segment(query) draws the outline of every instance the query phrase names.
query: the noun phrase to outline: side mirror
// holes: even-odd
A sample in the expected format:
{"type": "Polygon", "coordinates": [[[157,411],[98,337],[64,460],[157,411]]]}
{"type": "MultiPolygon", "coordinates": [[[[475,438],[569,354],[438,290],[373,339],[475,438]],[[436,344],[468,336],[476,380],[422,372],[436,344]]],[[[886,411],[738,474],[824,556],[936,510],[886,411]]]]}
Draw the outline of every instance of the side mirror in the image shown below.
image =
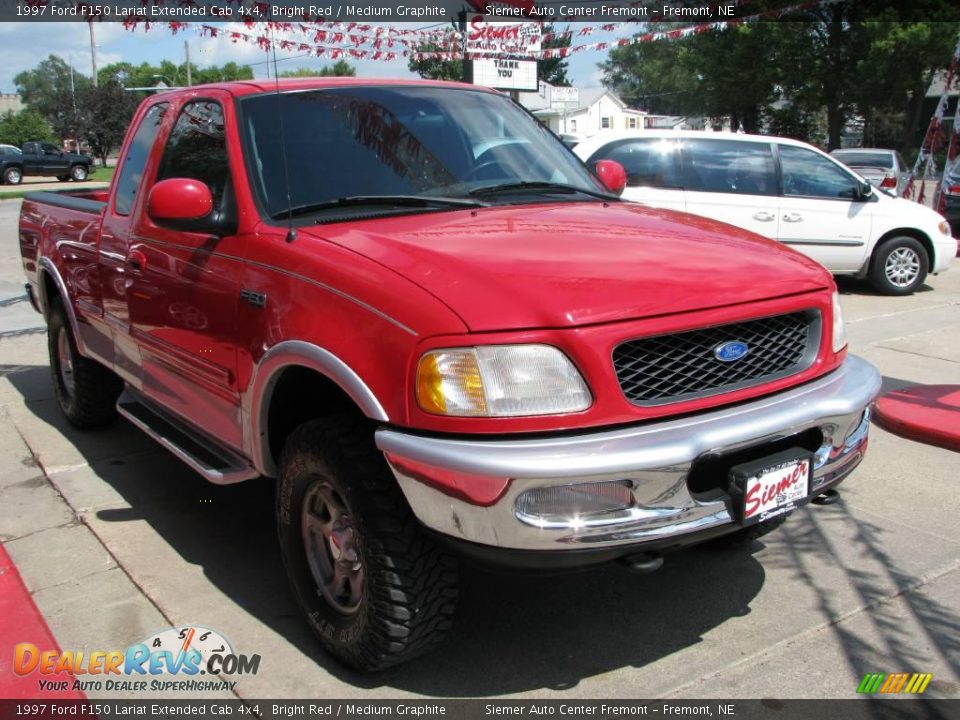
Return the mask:
{"type": "Polygon", "coordinates": [[[208,186],[199,180],[180,178],[172,178],[155,183],[150,192],[148,198],[148,214],[152,219],[172,225],[181,225],[183,221],[198,221],[210,214],[213,208],[212,194],[208,186]]]}
{"type": "Polygon", "coordinates": [[[864,200],[868,199],[873,193],[873,186],[867,181],[861,181],[856,188],[856,195],[857,199],[864,200]]]}
{"type": "Polygon", "coordinates": [[[597,162],[594,169],[596,175],[604,186],[611,192],[620,196],[626,186],[627,180],[626,172],[623,166],[619,163],[612,160],[605,159],[597,162]]]}

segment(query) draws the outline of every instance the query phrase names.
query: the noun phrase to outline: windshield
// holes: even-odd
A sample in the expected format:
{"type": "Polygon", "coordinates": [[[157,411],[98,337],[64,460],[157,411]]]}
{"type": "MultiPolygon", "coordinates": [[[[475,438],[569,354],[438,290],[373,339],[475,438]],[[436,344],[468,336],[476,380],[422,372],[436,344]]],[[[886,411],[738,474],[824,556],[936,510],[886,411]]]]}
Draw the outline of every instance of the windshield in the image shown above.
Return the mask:
{"type": "MultiPolygon", "coordinates": [[[[522,183],[541,183],[522,192],[522,203],[557,199],[544,184],[566,185],[587,194],[581,199],[606,192],[576,157],[563,147],[557,138],[506,97],[485,92],[453,88],[396,86],[392,87],[352,87],[258,95],[242,100],[242,125],[247,151],[248,171],[267,217],[283,217],[288,206],[281,140],[280,112],[290,183],[289,207],[308,208],[359,196],[409,196],[465,198],[478,189],[522,183]]],[[[519,198],[508,193],[483,200],[493,202],[515,202],[519,198]]],[[[570,199],[569,188],[563,199],[570,199]]]]}
{"type": "Polygon", "coordinates": [[[893,153],[871,152],[850,152],[842,151],[833,153],[834,157],[849,166],[860,167],[873,167],[889,169],[893,167],[893,153]]]}

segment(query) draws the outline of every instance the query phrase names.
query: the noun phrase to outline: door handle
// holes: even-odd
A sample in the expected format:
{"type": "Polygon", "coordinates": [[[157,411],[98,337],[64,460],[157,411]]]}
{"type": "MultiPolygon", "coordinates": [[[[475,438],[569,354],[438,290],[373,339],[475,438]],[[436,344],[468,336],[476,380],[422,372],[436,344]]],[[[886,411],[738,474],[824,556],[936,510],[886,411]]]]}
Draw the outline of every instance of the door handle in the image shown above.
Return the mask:
{"type": "Polygon", "coordinates": [[[803,222],[803,217],[799,214],[793,213],[783,215],[782,219],[786,222],[792,223],[803,222]]]}
{"type": "Polygon", "coordinates": [[[767,212],[758,212],[753,215],[754,219],[761,222],[769,222],[775,220],[775,215],[771,213],[767,212]]]}
{"type": "Polygon", "coordinates": [[[138,271],[142,271],[146,268],[147,262],[145,254],[138,250],[132,250],[126,258],[126,263],[130,268],[138,271]]]}

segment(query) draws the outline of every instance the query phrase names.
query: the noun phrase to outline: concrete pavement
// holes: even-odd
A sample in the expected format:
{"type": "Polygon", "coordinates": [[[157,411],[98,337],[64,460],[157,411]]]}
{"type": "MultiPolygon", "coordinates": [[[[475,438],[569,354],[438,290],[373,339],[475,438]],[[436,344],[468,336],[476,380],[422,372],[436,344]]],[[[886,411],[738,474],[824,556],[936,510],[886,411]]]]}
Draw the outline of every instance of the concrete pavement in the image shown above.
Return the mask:
{"type": "MultiPolygon", "coordinates": [[[[234,693],[244,698],[303,697],[505,696],[551,698],[750,697],[851,697],[865,672],[933,672],[927,695],[960,698],[960,499],[960,454],[903,440],[874,427],[867,460],[844,485],[840,504],[806,508],[763,542],[737,552],[695,549],[668,557],[661,572],[637,577],[615,565],[565,576],[502,575],[467,569],[457,627],[442,647],[415,663],[373,676],[357,676],[328,660],[307,630],[288,591],[275,541],[271,483],[262,480],[224,488],[206,483],[137,430],[122,421],[103,431],[80,433],[66,426],[53,399],[41,318],[23,301],[15,225],[18,202],[0,202],[0,538],[63,649],[119,649],[165,627],[193,623],[220,630],[239,652],[261,654],[260,672],[240,678],[234,693]]],[[[925,290],[907,298],[882,298],[854,281],[841,284],[852,350],[879,365],[887,389],[914,383],[960,383],[960,259],[950,273],[930,279],[925,290]]],[[[91,697],[121,697],[124,693],[90,692],[91,697]]]]}

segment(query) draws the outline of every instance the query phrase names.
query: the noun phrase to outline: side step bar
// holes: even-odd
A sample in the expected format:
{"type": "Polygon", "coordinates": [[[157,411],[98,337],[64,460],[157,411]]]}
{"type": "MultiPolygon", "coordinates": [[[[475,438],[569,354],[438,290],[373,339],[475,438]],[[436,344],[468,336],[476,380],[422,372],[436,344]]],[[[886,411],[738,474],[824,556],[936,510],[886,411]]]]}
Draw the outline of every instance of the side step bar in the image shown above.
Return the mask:
{"type": "Polygon", "coordinates": [[[167,449],[210,482],[217,484],[231,484],[258,477],[260,473],[245,460],[235,453],[136,396],[128,389],[117,402],[117,409],[120,414],[167,449]]]}

